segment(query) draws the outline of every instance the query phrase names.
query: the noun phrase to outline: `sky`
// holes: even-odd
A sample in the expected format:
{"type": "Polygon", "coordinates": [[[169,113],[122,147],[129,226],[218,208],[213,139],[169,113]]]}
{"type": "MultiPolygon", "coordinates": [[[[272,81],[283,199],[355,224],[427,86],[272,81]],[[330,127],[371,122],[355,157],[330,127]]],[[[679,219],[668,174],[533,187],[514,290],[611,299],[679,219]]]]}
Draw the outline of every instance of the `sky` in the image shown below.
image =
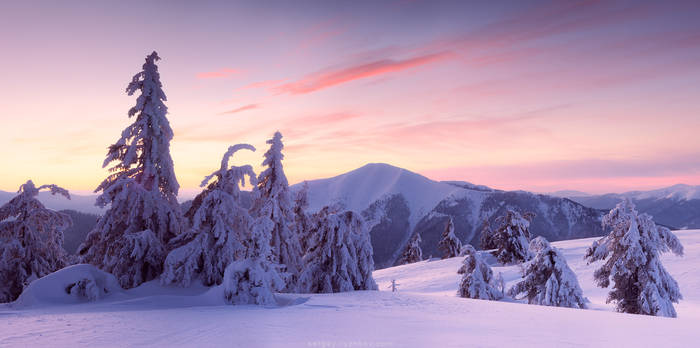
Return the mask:
{"type": "Polygon", "coordinates": [[[183,195],[195,193],[202,178],[215,170],[229,145],[248,142],[257,148],[256,153],[237,153],[232,164],[252,164],[259,171],[267,141],[277,129],[284,135],[285,171],[291,183],[337,175],[368,163],[385,162],[439,180],[462,180],[498,188],[545,192],[571,190],[599,193],[657,188],[682,183],[700,186],[700,30],[699,1],[453,1],[402,0],[392,1],[68,1],[0,1],[0,190],[14,191],[30,177],[38,184],[54,183],[78,192],[91,192],[108,173],[101,167],[108,148],[131,121],[126,113],[136,100],[123,91],[148,54],[156,49],[174,137],[170,148],[183,195]]]}

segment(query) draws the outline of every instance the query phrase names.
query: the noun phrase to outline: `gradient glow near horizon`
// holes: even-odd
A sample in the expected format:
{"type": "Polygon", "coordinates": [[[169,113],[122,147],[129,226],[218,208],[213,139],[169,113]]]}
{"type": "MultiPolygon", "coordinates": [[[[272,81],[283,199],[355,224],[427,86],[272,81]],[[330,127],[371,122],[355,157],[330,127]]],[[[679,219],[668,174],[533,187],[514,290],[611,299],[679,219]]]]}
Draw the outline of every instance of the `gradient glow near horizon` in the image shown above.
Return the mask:
{"type": "Polygon", "coordinates": [[[336,175],[371,162],[384,162],[417,172],[437,180],[464,180],[503,189],[549,191],[569,189],[596,193],[660,187],[680,183],[700,185],[700,26],[698,1],[568,1],[454,2],[402,0],[334,3],[298,1],[231,2],[90,2],[86,1],[8,2],[0,3],[0,30],[2,37],[0,100],[0,190],[13,191],[29,178],[39,184],[54,183],[79,192],[94,189],[107,173],[101,166],[107,148],[130,122],[126,114],[135,101],[123,91],[149,52],[156,50],[163,59],[158,62],[175,137],[170,147],[179,180],[184,192],[195,192],[202,178],[217,168],[228,145],[251,142],[259,151],[237,155],[232,164],[252,163],[259,170],[267,140],[278,129],[285,135],[285,169],[291,183],[336,175]]]}

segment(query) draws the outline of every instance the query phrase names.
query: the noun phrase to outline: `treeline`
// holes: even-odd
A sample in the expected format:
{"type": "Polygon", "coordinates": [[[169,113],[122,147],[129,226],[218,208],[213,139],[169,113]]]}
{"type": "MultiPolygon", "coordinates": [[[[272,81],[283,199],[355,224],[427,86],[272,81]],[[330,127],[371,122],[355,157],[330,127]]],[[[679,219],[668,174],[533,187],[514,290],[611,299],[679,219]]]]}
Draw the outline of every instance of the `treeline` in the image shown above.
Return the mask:
{"type": "Polygon", "coordinates": [[[35,186],[31,180],[21,186],[18,195],[0,209],[0,302],[14,301],[31,281],[74,263],[88,263],[114,275],[122,287],[128,289],[159,278],[160,283],[186,287],[197,281],[207,286],[224,285],[224,298],[231,304],[269,304],[274,301],[273,292],[332,292],[377,289],[371,274],[374,267],[369,234],[363,220],[353,212],[336,211],[328,207],[315,214],[306,214],[305,189],[293,198],[283,169],[282,136],[278,131],[267,142],[270,146],[264,156],[264,171],[257,175],[250,165],[237,166],[229,165],[230,158],[239,150],[256,151],[252,145],[244,144],[232,145],[224,154],[219,168],[202,181],[203,190],[196,198],[185,213],[176,200],[179,188],[169,147],[173,134],[167,118],[166,98],[156,63],[161,58],[154,52],[147,56],[141,71],[134,75],[126,89],[127,95],[136,95],[136,103],[127,113],[135,121],[123,130],[119,139],[109,147],[103,165],[111,172],[97,187],[97,205],[108,208],[80,246],[76,257],[69,257],[62,247],[64,231],[72,224],[69,215],[47,209],[36,199],[39,191],[46,189],[69,198],[68,191],[54,185],[35,186]],[[246,183],[253,186],[251,207],[241,200],[241,187],[246,183]]]}

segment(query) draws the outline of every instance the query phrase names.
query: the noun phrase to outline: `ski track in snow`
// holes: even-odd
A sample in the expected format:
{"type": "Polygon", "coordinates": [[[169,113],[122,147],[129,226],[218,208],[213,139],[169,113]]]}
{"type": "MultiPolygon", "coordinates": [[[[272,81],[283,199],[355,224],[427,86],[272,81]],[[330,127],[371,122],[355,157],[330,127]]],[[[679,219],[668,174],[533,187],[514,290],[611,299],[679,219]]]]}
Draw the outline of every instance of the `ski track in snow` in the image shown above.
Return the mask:
{"type": "MultiPolygon", "coordinates": [[[[214,289],[195,288],[189,289],[164,288],[153,282],[128,291],[114,299],[75,305],[37,306],[24,309],[0,306],[0,347],[46,346],[53,347],[101,346],[108,347],[136,346],[231,347],[451,347],[556,346],[675,347],[695,345],[700,337],[697,327],[700,316],[700,230],[675,232],[685,246],[685,257],[663,254],[662,259],[666,268],[679,283],[684,298],[676,307],[678,319],[614,313],[612,304],[605,304],[607,290],[594,286],[592,274],[599,264],[586,265],[583,255],[594,238],[551,243],[563,251],[571,268],[577,275],[584,294],[591,302],[586,310],[529,305],[512,300],[498,302],[457,298],[458,269],[462,258],[427,261],[375,271],[374,275],[381,290],[331,294],[297,294],[277,295],[285,305],[278,307],[238,306],[223,305],[217,300],[221,294],[214,289]],[[393,294],[389,289],[392,278],[399,282],[399,291],[393,294]]],[[[520,278],[518,266],[499,267],[491,255],[485,255],[495,272],[502,272],[508,287],[520,278]]]]}

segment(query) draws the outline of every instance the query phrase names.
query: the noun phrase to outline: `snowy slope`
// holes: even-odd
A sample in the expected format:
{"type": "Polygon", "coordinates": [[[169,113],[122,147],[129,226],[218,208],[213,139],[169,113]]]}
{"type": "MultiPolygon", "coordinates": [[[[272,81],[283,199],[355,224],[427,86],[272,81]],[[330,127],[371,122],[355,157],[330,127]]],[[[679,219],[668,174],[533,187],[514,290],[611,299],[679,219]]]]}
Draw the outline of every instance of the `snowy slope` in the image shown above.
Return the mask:
{"type": "MultiPolygon", "coordinates": [[[[540,347],[585,346],[646,347],[686,347],[696,345],[700,337],[697,327],[700,314],[700,230],[677,232],[687,254],[681,258],[666,254],[662,259],[667,269],[679,282],[684,298],[676,307],[679,317],[675,319],[615,313],[611,304],[605,304],[606,290],[594,287],[592,273],[598,265],[587,265],[582,259],[585,249],[594,239],[575,240],[552,243],[562,249],[571,268],[577,275],[585,296],[591,301],[589,310],[546,307],[519,303],[464,299],[456,296],[460,258],[423,262],[376,271],[375,276],[381,290],[338,294],[280,295],[281,307],[229,306],[220,304],[216,291],[201,288],[183,289],[163,288],[151,282],[126,292],[117,298],[100,302],[48,307],[0,308],[0,347],[42,346],[61,347],[106,346],[199,347],[501,347],[515,346],[540,347]],[[399,292],[391,293],[387,289],[393,278],[399,283],[399,292]]],[[[518,267],[494,267],[511,285],[518,276],[518,267]]]]}
{"type": "Polygon", "coordinates": [[[338,203],[345,209],[361,212],[375,202],[393,194],[402,194],[408,203],[411,214],[410,225],[414,226],[422,215],[426,214],[444,198],[463,189],[444,183],[440,183],[404,169],[381,163],[371,163],[350,172],[331,178],[308,181],[309,189],[309,209],[313,211],[319,210],[326,205],[338,203]]]}

